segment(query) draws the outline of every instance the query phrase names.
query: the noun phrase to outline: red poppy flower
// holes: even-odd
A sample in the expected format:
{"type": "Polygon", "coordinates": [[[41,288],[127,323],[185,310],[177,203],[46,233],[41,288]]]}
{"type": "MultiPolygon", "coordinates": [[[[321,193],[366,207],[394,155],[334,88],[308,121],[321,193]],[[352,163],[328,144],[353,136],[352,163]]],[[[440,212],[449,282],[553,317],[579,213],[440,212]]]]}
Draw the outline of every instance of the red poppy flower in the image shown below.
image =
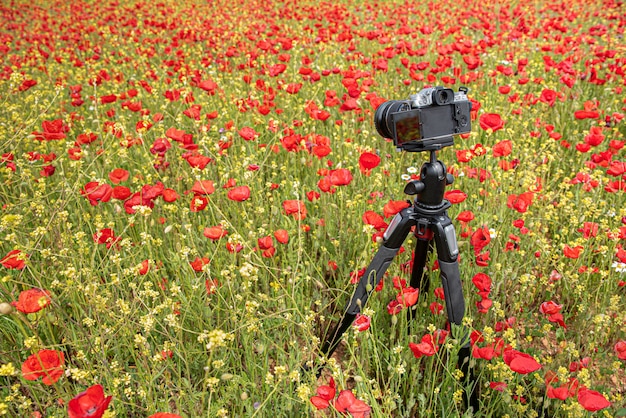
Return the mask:
{"type": "Polygon", "coordinates": [[[588,135],[586,135],[584,139],[585,143],[591,146],[597,146],[601,144],[605,138],[605,136],[603,133],[603,128],[600,126],[592,126],[588,135]]]}
{"type": "Polygon", "coordinates": [[[445,192],[444,195],[444,199],[448,200],[449,202],[453,204],[457,204],[462,202],[467,198],[467,194],[461,191],[461,190],[456,189],[454,190],[450,190],[445,192]]]}
{"type": "Polygon", "coordinates": [[[36,288],[22,291],[19,296],[17,301],[11,303],[11,305],[21,312],[28,314],[37,312],[51,303],[50,295],[49,291],[36,288]]]}
{"type": "Polygon", "coordinates": [[[271,236],[265,236],[258,239],[257,240],[257,244],[260,249],[264,250],[273,247],[274,244],[271,236]]]}
{"type": "Polygon", "coordinates": [[[150,263],[148,259],[141,261],[139,268],[138,269],[138,274],[142,275],[146,275],[149,272],[150,268],[150,263]]]}
{"type": "Polygon", "coordinates": [[[191,119],[199,120],[200,118],[200,113],[202,108],[201,106],[196,104],[197,105],[193,105],[184,111],[183,110],[183,114],[191,119]]]}
{"type": "Polygon", "coordinates": [[[68,402],[68,410],[69,418],[101,418],[108,407],[112,397],[111,395],[105,397],[102,385],[97,384],[90,387],[85,391],[79,394],[68,402]]]}
{"type": "Polygon", "coordinates": [[[50,121],[43,121],[42,126],[43,132],[35,132],[31,133],[35,136],[35,139],[40,141],[44,140],[48,141],[53,140],[60,140],[66,137],[65,133],[69,131],[69,129],[64,123],[62,119],[57,119],[50,121]]]}
{"type": "Polygon", "coordinates": [[[115,236],[113,230],[110,228],[104,228],[98,232],[93,235],[93,240],[98,244],[106,244],[106,248],[108,249],[114,244],[118,242],[121,238],[115,236]]]}
{"type": "Polygon", "coordinates": [[[143,205],[152,207],[153,200],[162,195],[164,190],[164,186],[162,182],[158,182],[153,185],[144,185],[141,190],[142,203],[143,205]]]}
{"type": "Polygon", "coordinates": [[[212,160],[211,158],[200,154],[194,153],[185,157],[185,159],[192,168],[197,168],[201,170],[203,170],[212,160]]]}
{"type": "Polygon", "coordinates": [[[522,374],[527,374],[538,370],[542,367],[533,357],[528,354],[520,352],[514,349],[509,348],[509,349],[504,351],[503,355],[503,359],[506,364],[515,372],[522,374]]]}
{"type": "Polygon", "coordinates": [[[626,360],[626,340],[621,340],[616,343],[614,347],[615,353],[616,351],[617,357],[621,360],[626,360]]]}
{"type": "Polygon", "coordinates": [[[81,194],[87,198],[92,206],[97,206],[99,202],[107,202],[112,198],[113,188],[108,184],[100,184],[97,182],[88,182],[81,191],[81,194]]]}
{"type": "Polygon", "coordinates": [[[215,279],[206,279],[205,282],[205,287],[208,295],[209,294],[210,295],[215,293],[217,289],[219,284],[217,280],[215,279]]]}
{"type": "Polygon", "coordinates": [[[184,143],[182,144],[190,143],[192,140],[192,136],[191,134],[187,134],[184,130],[180,130],[173,127],[171,127],[166,130],[165,135],[169,138],[177,142],[184,143]]]}
{"type": "Polygon", "coordinates": [[[543,302],[540,306],[540,312],[547,315],[551,315],[560,312],[563,306],[552,301],[547,301],[549,302],[543,302]]]}
{"type": "Polygon", "coordinates": [[[386,204],[384,205],[383,209],[383,213],[384,217],[388,218],[394,216],[401,211],[406,208],[410,206],[410,203],[406,201],[395,201],[391,200],[386,204]]]}
{"type": "Polygon", "coordinates": [[[303,201],[297,200],[285,200],[282,204],[285,214],[289,216],[289,215],[293,216],[295,220],[304,220],[307,214],[307,210],[305,205],[303,201]]]}
{"type": "Polygon", "coordinates": [[[443,312],[444,308],[444,307],[441,303],[434,301],[436,302],[432,302],[429,306],[429,308],[432,314],[437,315],[441,314],[443,312]]]}
{"type": "Polygon", "coordinates": [[[570,395],[568,386],[566,385],[560,385],[562,386],[556,388],[551,385],[548,385],[547,388],[546,394],[548,398],[563,400],[563,401],[567,399],[570,395]]]}
{"type": "Polygon", "coordinates": [[[391,315],[395,315],[402,311],[405,307],[395,299],[394,299],[388,303],[387,308],[387,312],[391,315]]]}
{"type": "Polygon", "coordinates": [[[600,225],[594,222],[586,222],[582,225],[584,226],[576,231],[582,233],[583,237],[583,238],[588,239],[592,237],[596,237],[598,232],[599,226],[600,225]]]}
{"type": "Polygon", "coordinates": [[[334,186],[341,186],[350,184],[353,178],[350,170],[344,168],[344,169],[333,170],[330,175],[330,183],[334,186]]]}
{"type": "Polygon", "coordinates": [[[579,389],[577,397],[579,403],[584,409],[588,411],[593,412],[609,407],[611,404],[602,394],[596,391],[588,389],[583,387],[579,389]]]}
{"type": "Polygon", "coordinates": [[[164,201],[169,203],[173,202],[177,200],[179,196],[177,192],[174,190],[170,188],[165,188],[163,191],[162,196],[164,201]]]}
{"type": "Polygon", "coordinates": [[[150,153],[160,156],[164,156],[165,153],[171,148],[171,144],[169,140],[165,138],[157,138],[153,143],[153,144],[150,149],[150,153]]]}
{"type": "Polygon", "coordinates": [[[242,202],[250,198],[250,193],[251,195],[250,188],[247,186],[238,186],[233,188],[228,191],[227,196],[230,200],[242,202]]]}
{"type": "Polygon", "coordinates": [[[563,306],[552,301],[547,302],[543,302],[540,306],[540,312],[547,316],[547,319],[551,322],[557,323],[559,325],[565,328],[566,326],[564,322],[564,317],[560,312],[563,306]]]}
{"type": "Polygon", "coordinates": [[[484,292],[488,294],[491,290],[492,282],[491,278],[485,273],[479,272],[473,276],[472,281],[480,293],[484,292]]]}
{"type": "Polygon", "coordinates": [[[416,358],[419,358],[423,356],[432,356],[438,351],[438,347],[436,346],[432,335],[430,334],[425,334],[422,338],[420,343],[410,343],[409,347],[416,358]]]}
{"type": "Polygon", "coordinates": [[[608,175],[616,177],[624,175],[626,172],[626,161],[611,161],[608,170],[607,168],[607,173],[608,175]]]}
{"type": "Polygon", "coordinates": [[[574,112],[574,117],[579,120],[584,119],[596,119],[600,117],[600,113],[594,110],[580,110],[574,112]]]}
{"type": "Polygon", "coordinates": [[[112,190],[112,198],[119,200],[125,200],[129,198],[131,194],[132,194],[130,189],[128,187],[124,186],[114,186],[112,190]]]}
{"type": "Polygon", "coordinates": [[[29,79],[23,81],[18,89],[20,91],[26,91],[32,87],[38,84],[36,80],[29,79]]]}
{"type": "Polygon", "coordinates": [[[203,196],[199,195],[196,195],[191,199],[190,204],[190,210],[193,212],[199,212],[205,209],[208,204],[208,199],[203,196]]]}
{"type": "Polygon", "coordinates": [[[399,276],[394,276],[392,279],[393,287],[400,290],[405,287],[406,287],[406,279],[402,278],[399,276]]]}
{"type": "Polygon", "coordinates": [[[557,92],[553,90],[549,89],[544,89],[541,93],[539,100],[544,103],[548,104],[549,106],[553,106],[558,96],[557,92]]]}
{"type": "Polygon", "coordinates": [[[493,304],[493,301],[487,297],[483,297],[480,301],[476,302],[476,306],[479,313],[487,313],[490,308],[493,304]]]}
{"type": "Polygon", "coordinates": [[[356,329],[357,331],[361,332],[365,331],[370,328],[371,323],[371,319],[369,316],[358,313],[353,323],[353,325],[356,329]]]}
{"type": "Polygon", "coordinates": [[[243,248],[243,245],[239,243],[233,243],[227,242],[226,245],[227,250],[232,253],[236,253],[240,252],[243,248]]]}
{"type": "Polygon", "coordinates": [[[467,210],[469,211],[464,211],[460,213],[457,215],[457,219],[458,221],[467,223],[473,220],[475,217],[473,213],[474,212],[467,210]]]}
{"type": "Polygon", "coordinates": [[[502,157],[510,155],[512,151],[512,141],[508,140],[504,140],[495,144],[492,149],[492,153],[494,157],[502,157]]]}
{"type": "Polygon", "coordinates": [[[325,399],[320,396],[314,396],[310,398],[310,401],[318,411],[329,407],[331,405],[330,404],[329,400],[325,399]]]}
{"type": "Polygon", "coordinates": [[[320,193],[315,191],[310,191],[306,193],[307,199],[312,202],[320,198],[320,193]]]}
{"type": "Polygon", "coordinates": [[[279,229],[274,232],[274,236],[279,243],[283,244],[287,244],[289,240],[289,236],[288,231],[287,231],[283,229],[279,229]]]}
{"type": "Polygon", "coordinates": [[[486,130],[490,130],[494,132],[503,128],[504,122],[500,115],[495,113],[485,113],[480,116],[479,120],[479,124],[482,129],[486,130]]]}
{"type": "Polygon", "coordinates": [[[245,140],[248,141],[255,140],[259,135],[253,128],[249,127],[242,127],[238,132],[241,137],[245,140]]]}
{"type": "Polygon", "coordinates": [[[574,247],[570,247],[570,246],[566,244],[563,250],[563,254],[568,258],[573,259],[577,259],[580,255],[584,247],[579,245],[574,247]]]}
{"type": "Polygon", "coordinates": [[[505,382],[490,382],[490,388],[502,392],[504,392],[508,386],[505,382]]]}
{"type": "Polygon", "coordinates": [[[136,212],[135,207],[138,206],[142,205],[142,201],[141,194],[140,192],[136,192],[124,202],[124,206],[125,210],[128,214],[133,214],[136,212]]]}
{"type": "Polygon", "coordinates": [[[406,307],[412,306],[416,304],[419,296],[419,289],[411,287],[406,287],[401,289],[396,298],[399,303],[406,307]]]}
{"type": "Polygon", "coordinates": [[[228,234],[228,231],[224,229],[220,224],[216,226],[204,228],[203,235],[208,238],[215,241],[220,239],[224,237],[228,234]]]}
{"type": "Polygon", "coordinates": [[[365,224],[372,225],[376,231],[380,231],[386,229],[388,225],[384,220],[383,216],[373,211],[368,210],[363,215],[362,219],[365,224]]]}
{"type": "Polygon", "coordinates": [[[26,380],[37,380],[39,377],[43,377],[42,382],[46,385],[51,385],[58,381],[63,374],[64,357],[64,353],[60,351],[44,349],[28,357],[22,365],[21,369],[23,376],[26,380]]]}
{"type": "Polygon", "coordinates": [[[213,181],[209,180],[201,180],[203,181],[198,180],[194,184],[191,190],[191,191],[197,195],[209,195],[213,193],[214,193],[215,189],[213,181]]]}
{"type": "Polygon", "coordinates": [[[117,96],[114,94],[110,94],[112,95],[105,95],[100,97],[100,102],[103,104],[108,104],[113,103],[117,100],[117,96]]]}
{"type": "Polygon", "coordinates": [[[334,398],[336,393],[336,388],[334,380],[331,375],[329,385],[322,385],[318,387],[316,391],[317,395],[310,398],[311,403],[319,410],[327,408],[330,404],[330,400],[331,402],[334,398]]]}
{"type": "Polygon", "coordinates": [[[486,267],[489,265],[490,257],[490,251],[486,251],[476,255],[475,259],[476,265],[482,267],[486,267]]]}
{"type": "Polygon", "coordinates": [[[498,92],[501,94],[507,94],[511,91],[511,87],[508,85],[498,86],[498,92]]]}
{"type": "Polygon", "coordinates": [[[498,349],[498,345],[491,343],[484,347],[479,347],[478,345],[474,345],[472,349],[472,357],[477,358],[488,360],[488,361],[501,354],[501,346],[499,351],[498,349]]]}
{"type": "Polygon", "coordinates": [[[124,181],[128,180],[129,173],[125,170],[122,168],[117,168],[115,169],[109,173],[109,180],[111,180],[111,183],[115,184],[119,184],[124,181]]]}
{"type": "Polygon", "coordinates": [[[194,271],[199,272],[203,271],[204,266],[208,265],[210,262],[209,258],[205,257],[199,258],[201,257],[196,257],[193,261],[189,262],[194,271]]]}
{"type": "Polygon", "coordinates": [[[359,165],[360,171],[364,173],[368,173],[379,165],[381,161],[380,157],[377,154],[369,152],[365,152],[360,155],[359,160],[359,165]]]}
{"type": "Polygon", "coordinates": [[[52,165],[46,165],[39,171],[40,176],[44,177],[48,177],[52,176],[55,172],[56,171],[56,167],[52,165]]]}
{"type": "Polygon", "coordinates": [[[212,80],[208,79],[210,80],[204,80],[200,81],[197,83],[197,87],[205,91],[211,95],[215,95],[215,91],[218,87],[217,83],[216,83],[212,80]]]}
{"type": "Polygon", "coordinates": [[[0,260],[0,265],[6,268],[11,269],[22,270],[26,265],[25,261],[28,257],[28,255],[20,250],[15,249],[10,251],[0,260]]]}
{"type": "Polygon", "coordinates": [[[472,233],[470,240],[470,245],[473,247],[475,254],[479,254],[485,246],[486,247],[490,242],[491,238],[488,228],[485,225],[472,233]]]}
{"type": "Polygon", "coordinates": [[[343,413],[348,412],[354,418],[365,418],[370,416],[371,409],[366,403],[361,400],[357,399],[354,395],[352,391],[348,390],[342,390],[339,394],[334,404],[335,410],[336,408],[338,412],[343,413]]]}
{"type": "Polygon", "coordinates": [[[301,83],[291,83],[287,85],[286,85],[284,89],[287,93],[292,94],[297,94],[302,87],[303,84],[301,83]]]}
{"type": "Polygon", "coordinates": [[[574,361],[570,362],[569,367],[569,371],[573,373],[584,369],[588,368],[591,361],[591,357],[585,357],[577,361],[574,361]]]}
{"type": "Polygon", "coordinates": [[[462,150],[457,150],[456,153],[456,157],[458,162],[462,163],[466,163],[471,161],[475,156],[470,150],[464,149],[462,150]]]}
{"type": "Polygon", "coordinates": [[[513,194],[508,196],[507,201],[507,205],[508,207],[517,211],[520,213],[525,213],[533,202],[534,194],[531,192],[526,192],[519,195],[515,195],[513,194]]]}
{"type": "Polygon", "coordinates": [[[342,112],[355,110],[359,108],[359,105],[356,99],[349,97],[342,103],[339,110],[342,112]]]}

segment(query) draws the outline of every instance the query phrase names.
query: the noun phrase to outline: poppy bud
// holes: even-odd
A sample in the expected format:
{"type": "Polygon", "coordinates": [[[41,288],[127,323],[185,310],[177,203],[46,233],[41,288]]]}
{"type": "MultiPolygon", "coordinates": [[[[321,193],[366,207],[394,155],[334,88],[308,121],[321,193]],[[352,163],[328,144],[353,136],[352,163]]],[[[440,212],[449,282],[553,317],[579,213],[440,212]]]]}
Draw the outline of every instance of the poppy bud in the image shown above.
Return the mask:
{"type": "Polygon", "coordinates": [[[13,312],[13,308],[10,303],[5,302],[1,302],[3,303],[0,303],[0,314],[3,315],[8,315],[12,313],[13,312]]]}

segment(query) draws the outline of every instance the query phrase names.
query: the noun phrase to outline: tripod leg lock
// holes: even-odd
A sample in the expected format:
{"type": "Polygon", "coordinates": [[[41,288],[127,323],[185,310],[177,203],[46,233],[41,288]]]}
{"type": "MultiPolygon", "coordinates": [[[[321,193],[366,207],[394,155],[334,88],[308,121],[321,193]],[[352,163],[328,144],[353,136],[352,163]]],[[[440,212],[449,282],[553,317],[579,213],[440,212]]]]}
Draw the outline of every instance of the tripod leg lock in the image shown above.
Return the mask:
{"type": "Polygon", "coordinates": [[[456,237],[455,229],[449,218],[445,217],[441,217],[434,225],[437,229],[436,234],[435,232],[436,245],[439,258],[450,262],[454,262],[457,260],[459,253],[456,237]]]}

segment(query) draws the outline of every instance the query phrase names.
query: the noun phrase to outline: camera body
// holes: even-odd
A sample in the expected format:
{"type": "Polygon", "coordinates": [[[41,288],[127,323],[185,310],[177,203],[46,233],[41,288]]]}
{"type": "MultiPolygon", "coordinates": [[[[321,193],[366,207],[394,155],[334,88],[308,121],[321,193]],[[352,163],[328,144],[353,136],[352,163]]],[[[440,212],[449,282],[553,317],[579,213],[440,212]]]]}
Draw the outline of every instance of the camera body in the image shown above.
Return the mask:
{"type": "Polygon", "coordinates": [[[426,88],[415,94],[410,96],[408,100],[393,100],[382,103],[375,112],[374,120],[377,131],[383,137],[393,139],[395,146],[401,150],[412,151],[418,151],[437,150],[453,144],[453,135],[471,132],[471,120],[470,116],[471,104],[467,97],[468,88],[460,87],[457,93],[451,89],[438,86],[436,87],[426,88]]]}

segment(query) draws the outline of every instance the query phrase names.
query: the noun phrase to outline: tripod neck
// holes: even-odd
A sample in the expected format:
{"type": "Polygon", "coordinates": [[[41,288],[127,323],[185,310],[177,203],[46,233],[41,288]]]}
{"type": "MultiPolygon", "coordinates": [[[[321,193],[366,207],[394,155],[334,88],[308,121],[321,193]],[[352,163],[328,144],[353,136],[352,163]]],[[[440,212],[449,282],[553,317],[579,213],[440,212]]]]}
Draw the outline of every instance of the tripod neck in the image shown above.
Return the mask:
{"type": "Polygon", "coordinates": [[[424,163],[421,168],[420,179],[409,183],[405,188],[405,193],[412,195],[417,195],[415,202],[416,207],[431,210],[438,210],[445,206],[448,207],[449,203],[444,201],[445,187],[453,182],[453,177],[447,173],[446,167],[442,162],[437,159],[435,150],[430,150],[430,160],[424,163]]]}

